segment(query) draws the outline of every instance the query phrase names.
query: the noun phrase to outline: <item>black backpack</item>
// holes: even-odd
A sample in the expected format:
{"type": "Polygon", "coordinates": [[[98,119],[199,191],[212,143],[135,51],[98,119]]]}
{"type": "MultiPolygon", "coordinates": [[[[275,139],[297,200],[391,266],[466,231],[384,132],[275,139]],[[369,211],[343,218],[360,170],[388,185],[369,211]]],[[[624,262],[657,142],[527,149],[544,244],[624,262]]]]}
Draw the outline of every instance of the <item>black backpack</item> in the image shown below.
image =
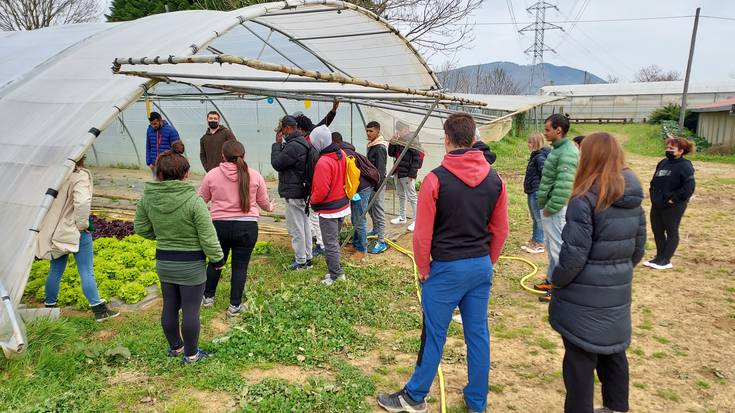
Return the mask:
{"type": "Polygon", "coordinates": [[[369,161],[367,157],[357,152],[353,152],[357,166],[360,170],[360,175],[366,179],[373,187],[373,188],[377,190],[381,182],[379,173],[376,167],[369,161]]]}
{"type": "Polygon", "coordinates": [[[306,206],[305,213],[309,216],[309,203],[311,192],[315,168],[319,157],[319,153],[313,145],[307,141],[304,142],[296,141],[307,149],[304,173],[304,190],[306,194],[306,206]]]}

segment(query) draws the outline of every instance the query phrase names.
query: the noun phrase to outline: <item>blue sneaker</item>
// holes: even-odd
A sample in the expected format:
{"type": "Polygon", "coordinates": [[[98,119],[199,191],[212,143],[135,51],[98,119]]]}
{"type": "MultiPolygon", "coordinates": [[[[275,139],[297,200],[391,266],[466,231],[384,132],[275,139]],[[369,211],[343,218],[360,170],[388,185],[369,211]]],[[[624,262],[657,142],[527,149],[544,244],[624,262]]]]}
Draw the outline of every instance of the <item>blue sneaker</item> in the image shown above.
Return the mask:
{"type": "Polygon", "coordinates": [[[193,364],[199,362],[204,359],[207,358],[211,357],[211,355],[199,349],[197,353],[193,356],[189,357],[185,356],[183,356],[182,360],[182,364],[187,365],[193,364]]]}
{"type": "Polygon", "coordinates": [[[387,250],[388,246],[385,242],[377,242],[368,252],[371,254],[378,254],[383,252],[387,250]]]}
{"type": "Polygon", "coordinates": [[[367,235],[367,237],[377,237],[379,235],[377,231],[375,230],[370,231],[367,235]]]}

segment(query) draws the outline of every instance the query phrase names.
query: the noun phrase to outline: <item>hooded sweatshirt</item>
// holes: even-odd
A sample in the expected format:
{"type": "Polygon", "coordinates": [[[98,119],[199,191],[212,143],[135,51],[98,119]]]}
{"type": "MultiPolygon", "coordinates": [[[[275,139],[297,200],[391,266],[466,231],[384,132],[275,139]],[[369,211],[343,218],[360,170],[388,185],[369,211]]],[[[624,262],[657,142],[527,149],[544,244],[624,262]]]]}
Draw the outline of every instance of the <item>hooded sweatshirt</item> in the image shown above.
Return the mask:
{"type": "Polygon", "coordinates": [[[312,189],[310,201],[313,209],[327,218],[336,218],[348,215],[350,211],[350,202],[344,190],[346,171],[346,154],[338,144],[332,144],[331,131],[325,126],[319,126],[312,131],[311,136],[312,144],[321,153],[316,165],[312,185],[312,189]]]}
{"type": "Polygon", "coordinates": [[[213,265],[224,264],[224,256],[217,237],[216,232],[205,203],[198,195],[194,186],[187,182],[176,180],[147,182],[142,197],[137,206],[134,226],[135,232],[145,238],[157,241],[156,259],[167,261],[190,261],[203,260],[206,255],[213,265]]]}
{"type": "Polygon", "coordinates": [[[199,194],[208,205],[213,220],[245,220],[256,221],[260,214],[260,209],[270,212],[270,201],[268,197],[266,184],[261,174],[253,168],[248,168],[249,180],[249,192],[250,208],[248,212],[243,212],[241,207],[240,190],[237,164],[230,162],[221,162],[218,167],[210,171],[204,178],[199,189],[199,194]]]}
{"type": "Polygon", "coordinates": [[[480,257],[489,255],[493,263],[497,262],[508,234],[508,214],[505,184],[487,162],[481,151],[472,149],[461,149],[446,154],[440,167],[436,168],[425,177],[418,196],[417,216],[413,241],[413,248],[417,266],[422,277],[429,275],[431,259],[445,261],[480,257]]]}
{"type": "Polygon", "coordinates": [[[382,135],[380,135],[374,140],[367,143],[367,158],[377,169],[380,175],[381,182],[385,178],[387,171],[387,153],[388,143],[382,135]]]}

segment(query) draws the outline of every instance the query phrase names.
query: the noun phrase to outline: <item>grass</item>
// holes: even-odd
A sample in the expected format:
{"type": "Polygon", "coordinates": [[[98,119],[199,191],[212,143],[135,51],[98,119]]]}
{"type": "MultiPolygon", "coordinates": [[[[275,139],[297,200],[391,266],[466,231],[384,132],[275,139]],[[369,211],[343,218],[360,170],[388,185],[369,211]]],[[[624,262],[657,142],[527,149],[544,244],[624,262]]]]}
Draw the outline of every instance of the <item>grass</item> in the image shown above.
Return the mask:
{"type": "MultiPolygon", "coordinates": [[[[568,136],[586,135],[596,131],[605,131],[617,135],[624,135],[626,138],[623,145],[625,150],[638,155],[654,157],[663,159],[665,156],[665,144],[661,136],[661,130],[660,125],[640,124],[617,124],[603,125],[575,124],[569,132],[568,136]]],[[[694,161],[713,162],[735,164],[735,155],[723,155],[709,154],[705,152],[697,152],[692,155],[687,155],[687,158],[694,161]]]]}
{"type": "Polygon", "coordinates": [[[681,398],[679,394],[674,390],[670,389],[659,389],[656,394],[658,396],[666,400],[674,402],[680,402],[681,398]]]}
{"type": "MultiPolygon", "coordinates": [[[[127,314],[103,324],[94,322],[88,314],[69,315],[55,321],[39,320],[28,324],[29,347],[26,354],[17,360],[0,360],[0,411],[35,412],[162,411],[176,412],[219,411],[269,412],[273,411],[368,412],[375,407],[372,399],[377,392],[398,389],[413,370],[420,339],[421,318],[414,294],[411,270],[392,262],[369,267],[346,266],[348,281],[327,289],[317,282],[326,270],[321,259],[314,270],[294,273],[284,270],[292,257],[288,247],[276,247],[252,259],[246,294],[250,310],[242,319],[224,320],[229,286],[226,276],[220,285],[214,309],[203,309],[201,348],[212,351],[215,356],[196,366],[182,367],[178,360],[165,357],[166,342],[160,329],[158,308],[127,314]]],[[[558,336],[549,328],[545,307],[518,288],[518,280],[528,271],[524,265],[502,261],[495,268],[490,321],[493,351],[490,398],[496,410],[527,411],[541,403],[555,410],[549,402],[562,403],[561,357],[558,336]],[[517,396],[528,380],[539,389],[540,401],[517,396]]],[[[633,386],[641,396],[680,402],[683,391],[669,380],[683,383],[664,368],[668,360],[686,360],[683,350],[696,349],[675,327],[663,329],[667,316],[656,302],[635,301],[634,311],[640,311],[631,359],[633,386]],[[652,367],[644,378],[634,370],[641,365],[652,367]]],[[[511,234],[506,248],[514,252],[530,235],[530,221],[521,184],[528,154],[524,137],[510,137],[491,145],[498,154],[497,166],[508,186],[511,234]]],[[[466,376],[461,326],[451,325],[452,342],[445,353],[445,376],[454,399],[448,411],[463,411],[461,388],[466,376]]],[[[718,371],[706,381],[687,380],[693,389],[723,388],[731,385],[728,377],[718,371]]],[[[646,125],[608,125],[614,133],[626,133],[629,139],[645,133],[646,125]]],[[[729,280],[723,298],[730,298],[735,290],[729,280]]],[[[440,405],[434,392],[431,409],[438,412],[440,405]]],[[[722,315],[734,314],[732,307],[722,315]]]]}

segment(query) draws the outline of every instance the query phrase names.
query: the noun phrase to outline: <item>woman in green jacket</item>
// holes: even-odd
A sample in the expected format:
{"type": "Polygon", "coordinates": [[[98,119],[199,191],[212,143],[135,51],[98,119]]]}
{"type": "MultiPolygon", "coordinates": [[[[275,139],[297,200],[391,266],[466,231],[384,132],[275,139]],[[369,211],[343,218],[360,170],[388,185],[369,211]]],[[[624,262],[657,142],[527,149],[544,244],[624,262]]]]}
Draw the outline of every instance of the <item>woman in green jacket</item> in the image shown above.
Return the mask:
{"type": "Polygon", "coordinates": [[[159,155],[155,163],[156,181],[146,183],[144,194],[137,207],[135,221],[135,232],[145,238],[157,240],[156,259],[156,269],[161,282],[163,301],[161,324],[169,345],[168,355],[173,358],[183,354],[183,364],[194,363],[209,355],[198,348],[200,325],[200,306],[206,282],[206,257],[217,270],[225,266],[225,259],[206,205],[198,195],[194,186],[184,180],[188,177],[190,166],[184,155],[184,146],[180,140],[173,143],[171,149],[159,155]],[[183,314],[181,327],[179,323],[179,309],[183,314]]]}

